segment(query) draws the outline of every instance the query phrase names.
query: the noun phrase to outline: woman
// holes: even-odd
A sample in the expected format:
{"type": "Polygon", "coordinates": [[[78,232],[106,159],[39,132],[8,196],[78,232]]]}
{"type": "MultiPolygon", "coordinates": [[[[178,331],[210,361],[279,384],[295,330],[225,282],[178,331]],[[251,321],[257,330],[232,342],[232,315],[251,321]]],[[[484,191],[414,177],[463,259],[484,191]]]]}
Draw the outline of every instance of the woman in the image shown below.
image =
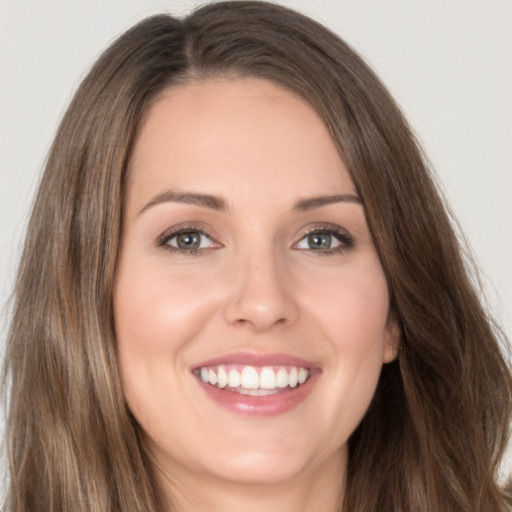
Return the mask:
{"type": "Polygon", "coordinates": [[[294,12],[264,2],[229,2],[203,7],[182,21],[163,15],[145,20],[118,39],[102,56],[81,85],[64,118],[52,148],[34,208],[19,273],[6,365],[12,388],[7,429],[11,476],[6,510],[105,511],[269,509],[273,510],[506,511],[505,493],[495,480],[509,434],[512,391],[510,372],[499,347],[499,331],[488,319],[474,290],[449,219],[413,137],[398,108],[373,73],[351,49],[320,25],[294,12]]]}

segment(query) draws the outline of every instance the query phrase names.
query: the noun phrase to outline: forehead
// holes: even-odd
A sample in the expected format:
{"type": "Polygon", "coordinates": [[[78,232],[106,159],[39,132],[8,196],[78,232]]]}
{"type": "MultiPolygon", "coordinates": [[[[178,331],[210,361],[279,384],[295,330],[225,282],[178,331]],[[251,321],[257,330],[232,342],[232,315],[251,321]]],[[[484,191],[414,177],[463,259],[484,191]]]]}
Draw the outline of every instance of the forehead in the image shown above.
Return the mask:
{"type": "Polygon", "coordinates": [[[168,89],[149,107],[140,125],[131,160],[127,199],[140,202],[168,188],[209,193],[227,197],[228,202],[245,197],[272,197],[281,201],[295,201],[300,196],[355,193],[351,178],[326,127],[314,109],[306,102],[293,93],[264,79],[249,78],[201,80],[168,89]]]}

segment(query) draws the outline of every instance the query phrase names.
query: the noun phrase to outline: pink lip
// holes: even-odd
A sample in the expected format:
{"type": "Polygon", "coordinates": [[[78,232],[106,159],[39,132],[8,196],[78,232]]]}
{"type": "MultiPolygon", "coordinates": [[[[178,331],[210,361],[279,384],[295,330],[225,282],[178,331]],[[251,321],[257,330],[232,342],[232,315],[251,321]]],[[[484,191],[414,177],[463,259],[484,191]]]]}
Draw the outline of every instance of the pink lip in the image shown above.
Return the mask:
{"type": "Polygon", "coordinates": [[[244,395],[227,389],[221,389],[205,383],[195,376],[197,382],[208,398],[225,409],[238,415],[253,417],[267,417],[280,415],[298,406],[309,394],[313,389],[321,373],[320,369],[314,364],[305,360],[284,354],[264,354],[236,353],[205,361],[191,368],[192,372],[200,368],[222,365],[247,365],[259,367],[266,366],[295,366],[301,368],[307,368],[311,370],[311,375],[305,383],[293,389],[285,388],[277,393],[271,395],[261,396],[244,395]]]}
{"type": "Polygon", "coordinates": [[[269,366],[295,366],[301,368],[318,369],[317,365],[303,359],[293,356],[281,353],[275,353],[259,354],[243,352],[227,355],[201,362],[193,367],[192,370],[204,367],[223,365],[245,365],[258,367],[269,366]]]}

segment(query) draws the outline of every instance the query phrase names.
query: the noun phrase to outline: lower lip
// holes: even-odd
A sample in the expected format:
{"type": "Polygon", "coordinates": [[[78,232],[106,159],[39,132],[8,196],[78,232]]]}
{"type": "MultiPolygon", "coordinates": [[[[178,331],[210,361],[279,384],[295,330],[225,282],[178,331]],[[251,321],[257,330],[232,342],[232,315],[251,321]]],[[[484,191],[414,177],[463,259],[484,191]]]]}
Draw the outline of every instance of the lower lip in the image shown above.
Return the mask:
{"type": "Polygon", "coordinates": [[[209,398],[217,404],[226,409],[239,415],[264,417],[275,416],[285,413],[293,409],[307,397],[312,390],[321,372],[313,372],[305,383],[295,388],[288,388],[275,394],[263,396],[256,396],[246,395],[223,389],[207,384],[197,378],[198,382],[209,398]]]}

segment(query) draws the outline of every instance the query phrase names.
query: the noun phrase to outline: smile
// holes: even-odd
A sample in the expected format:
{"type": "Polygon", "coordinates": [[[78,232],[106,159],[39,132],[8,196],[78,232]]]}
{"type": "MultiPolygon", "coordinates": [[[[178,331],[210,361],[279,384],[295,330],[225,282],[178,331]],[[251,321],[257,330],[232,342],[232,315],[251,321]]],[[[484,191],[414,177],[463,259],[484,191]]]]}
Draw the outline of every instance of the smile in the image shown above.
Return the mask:
{"type": "Polygon", "coordinates": [[[305,400],[312,390],[323,371],[315,364],[287,354],[272,354],[236,353],[205,361],[191,368],[192,373],[207,398],[222,408],[238,415],[254,417],[276,416],[292,410],[305,400]]]}
{"type": "Polygon", "coordinates": [[[281,392],[287,389],[293,389],[305,383],[309,378],[311,373],[309,369],[303,367],[289,366],[268,366],[260,367],[247,365],[242,367],[231,365],[220,365],[222,366],[204,367],[195,370],[194,374],[198,377],[206,384],[237,393],[254,396],[265,396],[281,392]]]}

